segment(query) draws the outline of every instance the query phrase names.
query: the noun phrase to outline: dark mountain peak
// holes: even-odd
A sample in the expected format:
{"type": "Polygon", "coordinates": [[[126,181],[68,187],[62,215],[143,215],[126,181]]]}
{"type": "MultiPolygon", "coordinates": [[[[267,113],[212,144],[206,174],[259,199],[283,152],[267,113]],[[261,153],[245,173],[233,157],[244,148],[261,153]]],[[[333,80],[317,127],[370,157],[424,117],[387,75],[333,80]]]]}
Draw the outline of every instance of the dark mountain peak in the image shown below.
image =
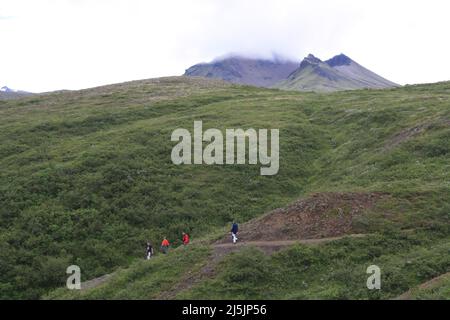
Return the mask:
{"type": "Polygon", "coordinates": [[[289,75],[286,80],[277,84],[278,88],[299,90],[326,91],[346,90],[366,88],[385,88],[397,86],[397,85],[383,78],[358,64],[347,56],[341,53],[328,60],[322,61],[311,54],[302,60],[299,68],[289,75]]]}
{"type": "Polygon", "coordinates": [[[301,70],[308,66],[315,66],[323,62],[312,54],[308,54],[308,56],[304,58],[300,64],[300,65],[299,69],[301,70]]]}
{"type": "Polygon", "coordinates": [[[324,62],[326,63],[330,66],[333,67],[338,66],[349,65],[354,61],[344,54],[340,53],[342,54],[337,55],[330,59],[324,62]]]}
{"type": "Polygon", "coordinates": [[[306,61],[310,63],[315,64],[322,62],[319,58],[316,57],[312,54],[308,54],[308,56],[304,58],[303,62],[304,61],[306,61]]]}

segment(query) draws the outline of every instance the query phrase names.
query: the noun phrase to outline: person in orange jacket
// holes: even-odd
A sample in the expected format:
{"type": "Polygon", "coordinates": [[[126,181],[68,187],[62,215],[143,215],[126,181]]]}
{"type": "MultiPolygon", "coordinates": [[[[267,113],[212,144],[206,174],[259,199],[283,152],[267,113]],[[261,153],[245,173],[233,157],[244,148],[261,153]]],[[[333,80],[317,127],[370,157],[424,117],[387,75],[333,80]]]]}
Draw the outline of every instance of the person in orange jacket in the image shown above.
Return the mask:
{"type": "Polygon", "coordinates": [[[184,232],[182,234],[182,239],[183,245],[185,245],[189,244],[190,239],[188,234],[184,232]]]}
{"type": "Polygon", "coordinates": [[[166,254],[168,251],[170,244],[166,237],[165,236],[161,244],[161,249],[162,253],[166,254]]]}

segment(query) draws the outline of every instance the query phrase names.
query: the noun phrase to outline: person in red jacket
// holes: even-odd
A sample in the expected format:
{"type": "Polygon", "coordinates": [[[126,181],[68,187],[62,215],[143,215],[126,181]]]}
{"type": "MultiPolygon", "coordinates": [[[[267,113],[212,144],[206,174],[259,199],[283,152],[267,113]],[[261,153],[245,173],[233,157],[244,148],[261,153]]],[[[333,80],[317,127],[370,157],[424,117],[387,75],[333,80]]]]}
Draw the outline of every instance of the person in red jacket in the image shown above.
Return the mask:
{"type": "Polygon", "coordinates": [[[166,237],[165,236],[161,244],[161,249],[162,253],[166,254],[168,251],[170,244],[166,237]]]}
{"type": "Polygon", "coordinates": [[[183,232],[182,235],[182,239],[183,245],[185,245],[189,244],[190,238],[189,240],[189,235],[187,233],[183,232]]]}

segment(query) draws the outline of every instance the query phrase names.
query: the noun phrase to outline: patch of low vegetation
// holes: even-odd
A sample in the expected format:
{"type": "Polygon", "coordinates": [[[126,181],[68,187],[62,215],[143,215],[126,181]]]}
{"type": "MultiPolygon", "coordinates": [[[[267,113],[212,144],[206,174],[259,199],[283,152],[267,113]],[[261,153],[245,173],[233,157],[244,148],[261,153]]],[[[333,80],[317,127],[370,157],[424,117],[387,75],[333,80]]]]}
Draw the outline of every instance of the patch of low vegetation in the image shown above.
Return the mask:
{"type": "Polygon", "coordinates": [[[167,290],[181,279],[185,272],[198,269],[202,264],[208,258],[210,251],[208,247],[197,246],[195,247],[181,247],[171,252],[166,256],[161,255],[153,258],[149,261],[140,260],[133,263],[129,268],[117,270],[105,284],[101,284],[91,289],[79,290],[68,290],[64,288],[57,289],[49,295],[44,298],[49,299],[149,299],[156,298],[161,291],[167,290]]]}
{"type": "Polygon", "coordinates": [[[410,287],[447,271],[449,267],[448,255],[450,244],[449,239],[437,236],[432,239],[427,231],[416,234],[381,234],[360,238],[348,238],[317,246],[298,245],[291,248],[269,256],[256,249],[248,249],[230,255],[222,264],[216,277],[200,284],[188,292],[180,294],[177,298],[202,299],[206,297],[210,299],[386,299],[395,297],[410,287]],[[368,290],[366,284],[368,276],[366,272],[367,267],[374,264],[381,268],[381,290],[368,290]]]}
{"type": "MultiPolygon", "coordinates": [[[[194,78],[175,77],[133,82],[79,91],[56,93],[0,102],[0,299],[18,299],[65,296],[64,289],[52,290],[65,284],[65,268],[71,264],[80,265],[84,280],[121,270],[119,278],[114,277],[102,286],[74,297],[103,298],[153,298],[169,286],[163,270],[177,259],[191,262],[191,268],[208,258],[200,248],[159,257],[150,263],[135,261],[143,259],[146,241],[151,240],[157,246],[164,235],[177,247],[183,230],[189,232],[193,239],[213,237],[234,219],[243,222],[317,192],[381,192],[391,195],[354,219],[352,228],[362,233],[375,233],[371,238],[340,241],[314,249],[296,247],[270,257],[257,252],[238,253],[225,260],[217,277],[185,292],[183,296],[200,297],[202,290],[213,289],[211,297],[321,298],[383,298],[391,296],[449,269],[449,255],[443,254],[448,247],[449,231],[441,226],[449,225],[450,82],[383,90],[362,90],[324,94],[291,92],[234,85],[194,78]],[[194,120],[203,120],[203,128],[276,128],[280,130],[280,170],[276,176],[259,176],[259,165],[208,166],[177,166],[171,163],[171,132],[177,128],[192,129],[194,120]],[[366,293],[359,289],[360,279],[350,277],[365,277],[363,266],[375,260],[393,274],[387,281],[386,292],[366,293]],[[408,255],[426,264],[412,273],[401,265],[401,261],[408,255]],[[283,270],[291,272],[308,285],[307,289],[292,276],[279,282],[277,292],[269,290],[283,270]],[[424,123],[431,124],[424,130],[397,143],[399,134],[424,123]],[[302,262],[311,258],[310,268],[316,272],[304,273],[302,262]],[[226,285],[227,279],[238,279],[240,283],[236,290],[226,285]],[[419,233],[416,237],[402,236],[409,229],[419,233]],[[339,276],[346,264],[351,271],[339,276]],[[395,147],[385,148],[390,141],[395,141],[395,147]],[[153,275],[147,279],[146,269],[153,275]],[[349,289],[345,289],[345,281],[349,281],[349,289]],[[341,267],[332,270],[335,262],[341,267]],[[267,262],[267,268],[257,261],[267,262]]],[[[179,280],[187,268],[176,266],[170,282],[179,280]]]]}

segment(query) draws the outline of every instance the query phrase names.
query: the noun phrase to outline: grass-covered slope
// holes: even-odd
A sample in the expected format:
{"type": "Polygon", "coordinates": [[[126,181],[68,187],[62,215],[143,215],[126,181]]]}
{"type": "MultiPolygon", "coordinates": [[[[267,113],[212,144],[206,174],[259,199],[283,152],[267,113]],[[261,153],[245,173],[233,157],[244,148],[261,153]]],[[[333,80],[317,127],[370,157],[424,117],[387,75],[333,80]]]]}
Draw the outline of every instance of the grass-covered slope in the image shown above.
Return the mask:
{"type": "Polygon", "coordinates": [[[0,298],[38,298],[65,282],[65,268],[71,264],[79,264],[84,280],[131,265],[102,287],[94,289],[87,297],[104,298],[153,298],[182,278],[184,273],[208,260],[207,249],[192,247],[149,263],[132,261],[142,259],[146,240],[151,239],[156,245],[165,234],[172,240],[178,239],[181,231],[189,231],[194,239],[217,231],[234,219],[243,222],[312,192],[331,191],[382,191],[392,196],[357,221],[359,231],[375,235],[364,239],[340,241],[313,249],[295,247],[268,257],[256,252],[231,254],[219,265],[217,276],[181,293],[180,297],[205,298],[204,291],[212,293],[207,297],[271,297],[275,298],[326,297],[369,297],[364,292],[353,289],[360,284],[356,278],[363,267],[377,259],[393,271],[392,289],[380,297],[392,296],[448,270],[449,219],[450,82],[379,91],[365,90],[327,94],[300,93],[241,86],[193,78],[176,77],[134,82],[74,92],[52,94],[11,101],[0,101],[0,298]],[[193,120],[203,120],[203,128],[280,128],[280,170],[277,176],[259,176],[259,165],[217,166],[173,165],[170,158],[172,143],[169,138],[173,130],[182,127],[192,130],[193,120]],[[417,269],[403,274],[410,254],[417,262],[417,269]],[[417,234],[401,236],[403,229],[418,230],[417,234]],[[297,284],[301,280],[310,285],[307,290],[297,284]],[[235,280],[240,283],[237,287],[228,284],[235,280]],[[165,266],[174,266],[170,274],[165,266]],[[313,267],[302,273],[305,265],[313,267]]]}

